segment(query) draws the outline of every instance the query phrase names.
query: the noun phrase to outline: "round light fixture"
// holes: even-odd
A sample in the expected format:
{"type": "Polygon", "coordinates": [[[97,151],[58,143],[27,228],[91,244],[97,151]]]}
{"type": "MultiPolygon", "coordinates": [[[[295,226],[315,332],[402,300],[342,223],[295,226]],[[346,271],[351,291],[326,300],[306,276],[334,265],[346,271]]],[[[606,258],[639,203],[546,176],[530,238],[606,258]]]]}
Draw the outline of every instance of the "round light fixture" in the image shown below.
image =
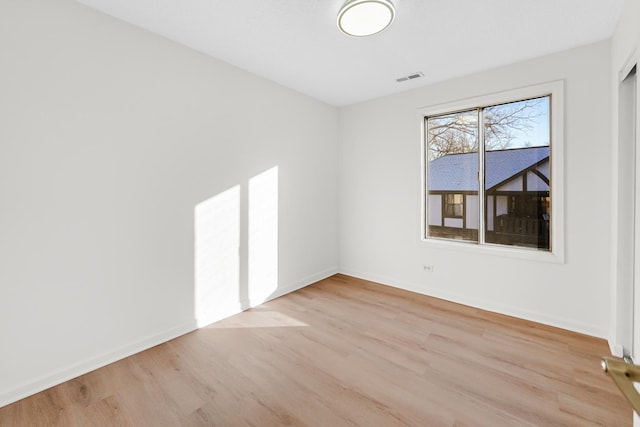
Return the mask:
{"type": "Polygon", "coordinates": [[[337,24],[340,30],[347,35],[356,36],[367,36],[375,34],[387,28],[393,22],[395,15],[395,9],[393,3],[388,0],[347,0],[339,11],[337,19],[337,24]]]}

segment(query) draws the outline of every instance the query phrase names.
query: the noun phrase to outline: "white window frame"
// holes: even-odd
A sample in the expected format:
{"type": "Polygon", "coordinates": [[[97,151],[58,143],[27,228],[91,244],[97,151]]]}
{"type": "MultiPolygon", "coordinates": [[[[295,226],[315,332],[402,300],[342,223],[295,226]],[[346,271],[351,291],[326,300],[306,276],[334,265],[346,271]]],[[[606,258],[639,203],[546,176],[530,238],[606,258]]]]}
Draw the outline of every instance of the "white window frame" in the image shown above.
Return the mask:
{"type": "Polygon", "coordinates": [[[421,108],[417,112],[420,123],[420,188],[419,245],[433,248],[469,251],[475,253],[509,257],[537,261],[564,263],[565,257],[564,171],[564,80],[554,81],[475,97],[421,108]],[[550,170],[551,177],[550,194],[552,202],[551,209],[550,251],[543,251],[532,248],[484,243],[461,242],[453,240],[430,238],[426,237],[427,227],[427,209],[426,184],[427,170],[425,118],[454,112],[486,107],[540,97],[550,95],[550,170]]]}

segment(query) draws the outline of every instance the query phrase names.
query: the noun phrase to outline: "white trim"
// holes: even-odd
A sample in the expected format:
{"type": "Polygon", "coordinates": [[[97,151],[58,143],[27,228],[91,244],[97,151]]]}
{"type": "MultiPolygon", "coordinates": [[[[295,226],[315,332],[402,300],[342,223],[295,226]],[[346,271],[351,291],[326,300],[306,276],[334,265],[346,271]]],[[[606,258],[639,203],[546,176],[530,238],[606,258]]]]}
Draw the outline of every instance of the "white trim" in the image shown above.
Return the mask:
{"type": "Polygon", "coordinates": [[[561,263],[565,262],[564,172],[565,168],[564,155],[564,80],[549,82],[455,101],[421,108],[416,111],[420,122],[421,172],[420,183],[420,192],[419,229],[418,244],[422,246],[440,248],[462,249],[478,253],[538,261],[561,263]],[[551,252],[499,245],[478,244],[466,242],[446,241],[435,239],[425,239],[426,224],[425,217],[426,213],[425,192],[426,156],[424,144],[425,132],[425,117],[434,115],[490,106],[510,102],[539,97],[551,94],[550,114],[551,126],[551,194],[552,203],[550,240],[552,245],[551,252]]]}
{"type": "Polygon", "coordinates": [[[216,313],[212,315],[199,318],[196,319],[197,328],[202,328],[210,325],[216,322],[239,313],[249,308],[249,303],[245,300],[241,301],[237,301],[230,305],[223,311],[218,310],[219,306],[216,310],[216,313]]]}
{"type": "Polygon", "coordinates": [[[334,266],[303,278],[289,285],[283,286],[279,286],[274,293],[264,298],[248,299],[246,298],[233,305],[227,310],[207,318],[197,319],[197,326],[201,328],[254,307],[305,287],[338,273],[338,266],[334,266]]]}
{"type": "Polygon", "coordinates": [[[629,55],[623,66],[620,69],[618,73],[618,83],[623,82],[627,78],[633,67],[637,66],[638,60],[635,48],[629,55]]]}
{"type": "Polygon", "coordinates": [[[610,351],[612,356],[620,357],[621,359],[624,355],[623,346],[614,344],[611,340],[608,340],[610,351]]]}
{"type": "Polygon", "coordinates": [[[122,359],[173,339],[197,329],[195,321],[191,321],[162,332],[102,354],[71,365],[49,374],[32,380],[22,385],[9,390],[0,392],[0,407],[4,406],[92,371],[122,359]]]}
{"type": "MultiPolygon", "coordinates": [[[[20,386],[7,390],[0,390],[0,408],[39,392],[95,370],[117,361],[171,340],[205,326],[207,324],[200,324],[194,319],[168,330],[118,348],[113,350],[60,369],[47,375],[32,380],[20,386]]],[[[334,266],[313,274],[309,275],[286,286],[279,287],[276,292],[264,301],[244,301],[233,308],[238,311],[230,310],[223,317],[218,316],[216,321],[241,312],[249,308],[279,297],[307,286],[338,273],[338,267],[334,266]]]]}
{"type": "Polygon", "coordinates": [[[561,317],[553,316],[535,311],[526,310],[510,305],[500,304],[487,300],[470,297],[456,293],[448,292],[421,284],[413,283],[386,276],[365,273],[347,268],[341,268],[339,273],[416,293],[457,303],[484,310],[518,318],[600,338],[606,339],[608,336],[608,330],[596,325],[573,321],[561,317]]]}
{"type": "MultiPolygon", "coordinates": [[[[486,207],[485,208],[486,190],[486,166],[485,157],[486,153],[485,140],[485,135],[482,131],[478,133],[478,171],[485,171],[485,173],[478,173],[477,181],[479,190],[477,195],[478,201],[478,209],[477,213],[478,219],[478,243],[481,245],[485,245],[486,241],[485,237],[487,221],[486,215],[484,214],[486,207]]],[[[478,129],[485,129],[485,114],[477,109],[478,119],[478,129]]]]}
{"type": "Polygon", "coordinates": [[[300,289],[337,274],[339,271],[337,266],[335,266],[314,274],[310,275],[287,286],[280,287],[271,295],[265,299],[249,300],[248,299],[246,308],[254,307],[300,289]]]}
{"type": "MultiPolygon", "coordinates": [[[[621,155],[620,116],[620,88],[634,67],[638,65],[638,58],[637,51],[635,47],[619,69],[613,86],[614,100],[613,132],[612,157],[612,176],[611,213],[613,220],[611,226],[611,285],[611,328],[609,342],[613,355],[622,356],[625,340],[621,326],[623,309],[620,299],[625,298],[622,294],[623,288],[623,272],[618,264],[621,257],[621,235],[629,233],[618,220],[621,212],[620,188],[623,176],[621,176],[621,155]],[[625,233],[620,232],[624,229],[625,233]]],[[[632,262],[634,273],[633,282],[637,282],[639,266],[638,262],[640,238],[638,224],[638,202],[638,180],[640,176],[637,169],[640,164],[640,151],[634,149],[635,153],[634,170],[635,176],[633,193],[636,194],[635,200],[634,241],[635,258],[632,262]]],[[[636,108],[636,121],[635,143],[631,146],[636,148],[640,141],[637,127],[640,122],[640,108],[636,108]]],[[[636,341],[638,334],[635,330],[638,324],[634,320],[632,329],[633,337],[632,341],[636,341]]],[[[638,295],[634,295],[634,319],[638,310],[638,295]]],[[[640,96],[640,86],[636,80],[636,107],[640,96]]],[[[633,343],[630,350],[633,356],[637,356],[636,350],[637,344],[633,343]]]]}

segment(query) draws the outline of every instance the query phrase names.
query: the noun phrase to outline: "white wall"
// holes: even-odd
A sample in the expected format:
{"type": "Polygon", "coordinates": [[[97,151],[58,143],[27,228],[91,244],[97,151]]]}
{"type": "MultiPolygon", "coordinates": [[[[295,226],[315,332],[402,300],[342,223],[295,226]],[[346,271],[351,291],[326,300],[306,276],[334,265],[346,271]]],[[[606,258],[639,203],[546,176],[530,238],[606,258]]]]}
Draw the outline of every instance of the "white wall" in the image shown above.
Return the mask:
{"type": "MultiPolygon", "coordinates": [[[[0,406],[36,391],[194,328],[194,215],[196,206],[210,200],[233,200],[236,205],[210,212],[231,212],[226,219],[238,227],[239,271],[225,273],[225,285],[237,285],[234,311],[251,299],[248,271],[269,274],[271,297],[305,285],[337,271],[337,112],[333,108],[94,11],[71,0],[3,0],[0,9],[0,406]],[[262,225],[277,224],[277,234],[264,229],[256,239],[268,253],[259,258],[261,268],[249,265],[249,218],[260,218],[246,208],[253,201],[278,215],[262,225]],[[255,191],[276,190],[262,200],[248,193],[250,180],[255,191]],[[254,177],[275,170],[266,181],[254,177]],[[226,197],[236,188],[237,197],[226,197]]],[[[211,310],[228,309],[214,300],[211,310]]],[[[234,250],[223,252],[232,258],[234,250]]]]}
{"type": "Polygon", "coordinates": [[[484,308],[603,337],[608,336],[611,311],[609,285],[611,269],[610,251],[611,129],[610,68],[610,42],[596,44],[344,108],[339,111],[340,157],[339,230],[340,270],[345,273],[484,308]],[[564,264],[532,261],[467,251],[460,246],[437,249],[419,245],[420,177],[420,132],[417,110],[420,108],[560,79],[565,80],[565,163],[563,168],[565,176],[566,256],[564,264]],[[423,264],[434,265],[434,273],[424,273],[423,264]]]}

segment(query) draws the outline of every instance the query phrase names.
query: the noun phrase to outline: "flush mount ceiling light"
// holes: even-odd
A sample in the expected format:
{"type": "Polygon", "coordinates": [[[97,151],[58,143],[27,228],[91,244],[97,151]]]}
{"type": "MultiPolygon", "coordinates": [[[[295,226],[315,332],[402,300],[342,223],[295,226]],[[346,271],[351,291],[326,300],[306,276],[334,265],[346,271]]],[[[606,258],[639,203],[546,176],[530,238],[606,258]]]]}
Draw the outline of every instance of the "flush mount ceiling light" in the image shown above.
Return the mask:
{"type": "Polygon", "coordinates": [[[340,30],[347,35],[356,36],[367,36],[375,34],[385,29],[393,22],[395,15],[395,9],[393,3],[388,0],[347,0],[339,11],[337,19],[337,24],[340,30]]]}

